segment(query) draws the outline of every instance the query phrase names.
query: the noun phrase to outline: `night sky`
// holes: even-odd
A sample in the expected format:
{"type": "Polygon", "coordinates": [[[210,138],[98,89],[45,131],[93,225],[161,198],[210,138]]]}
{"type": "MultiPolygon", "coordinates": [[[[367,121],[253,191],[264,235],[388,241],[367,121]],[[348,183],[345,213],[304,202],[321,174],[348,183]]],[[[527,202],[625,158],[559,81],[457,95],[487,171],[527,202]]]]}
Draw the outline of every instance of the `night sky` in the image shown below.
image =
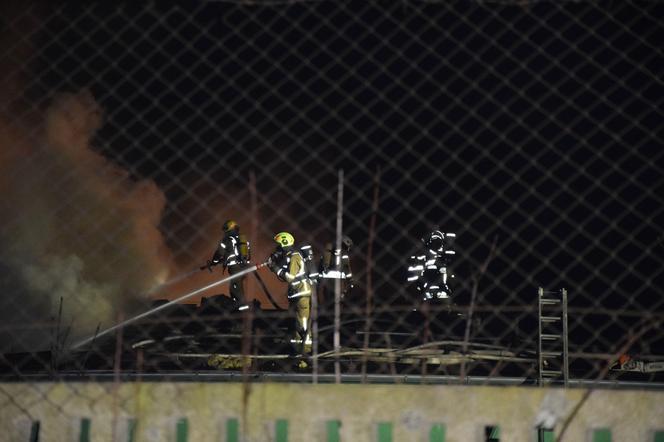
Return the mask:
{"type": "MultiPolygon", "coordinates": [[[[267,240],[277,231],[290,230],[300,239],[318,247],[335,236],[337,169],[345,170],[344,230],[356,243],[353,261],[358,279],[357,296],[363,299],[368,229],[375,171],[381,171],[374,274],[377,303],[388,303],[404,290],[406,258],[417,251],[421,235],[434,226],[457,234],[456,289],[463,304],[471,279],[496,239],[497,252],[480,284],[482,304],[535,304],[537,287],[569,289],[571,307],[663,311],[664,188],[663,183],[664,5],[653,2],[534,2],[528,6],[473,2],[321,2],[289,4],[213,2],[190,6],[137,5],[39,8],[34,13],[47,18],[32,37],[39,49],[29,61],[33,74],[27,96],[42,105],[54,91],[89,88],[105,112],[105,123],[93,141],[98,150],[139,178],[152,178],[165,193],[168,202],[161,229],[183,268],[200,258],[191,252],[215,244],[222,220],[246,209],[249,172],[255,171],[261,215],[261,236],[267,240]]],[[[599,326],[577,314],[572,325],[582,342],[599,326]]],[[[624,333],[632,319],[621,318],[617,334],[624,333]]]]}

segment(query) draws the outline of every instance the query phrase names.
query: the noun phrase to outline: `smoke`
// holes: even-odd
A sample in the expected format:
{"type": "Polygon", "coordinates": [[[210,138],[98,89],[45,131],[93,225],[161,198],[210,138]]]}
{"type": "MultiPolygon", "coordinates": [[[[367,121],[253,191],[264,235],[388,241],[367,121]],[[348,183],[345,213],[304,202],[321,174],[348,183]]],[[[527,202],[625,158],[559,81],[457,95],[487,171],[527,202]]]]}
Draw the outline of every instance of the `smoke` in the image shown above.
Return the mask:
{"type": "MultiPolygon", "coordinates": [[[[13,349],[32,348],[37,343],[49,342],[45,336],[53,327],[52,320],[62,298],[63,305],[62,328],[71,325],[70,338],[82,337],[93,332],[100,322],[103,327],[111,325],[120,311],[129,312],[138,307],[149,289],[164,280],[170,271],[171,255],[158,228],[166,198],[152,181],[134,179],[125,171],[91,148],[90,140],[102,123],[102,111],[89,91],[76,93],[61,93],[54,96],[49,106],[35,122],[6,114],[0,115],[0,191],[2,195],[0,238],[0,264],[3,274],[0,319],[13,349]]],[[[5,341],[0,350],[9,348],[5,341]]]]}
{"type": "MultiPolygon", "coordinates": [[[[152,181],[134,177],[96,151],[90,141],[103,122],[102,109],[89,91],[58,93],[44,98],[36,57],[47,36],[41,31],[49,2],[0,2],[0,122],[0,352],[45,349],[51,345],[55,327],[70,327],[69,340],[90,336],[99,323],[104,328],[116,323],[120,312],[126,317],[142,309],[148,293],[162,282],[197,267],[210,257],[221,236],[222,213],[238,220],[252,241],[254,262],[259,262],[272,251],[273,245],[264,231],[274,232],[283,229],[281,225],[250,232],[250,218],[245,215],[250,195],[244,189],[236,193],[243,202],[224,200],[212,205],[216,216],[203,219],[208,224],[199,234],[205,237],[205,244],[182,239],[190,258],[178,261],[178,269],[159,229],[166,200],[163,193],[152,181]],[[61,299],[63,307],[60,324],[56,324],[61,299]]],[[[198,272],[190,278],[149,295],[153,298],[178,296],[222,277],[217,267],[214,273],[198,272]]],[[[285,286],[265,270],[262,276],[279,303],[285,305],[285,286]]],[[[252,274],[247,277],[248,298],[257,298],[266,308],[270,306],[252,274]]],[[[223,289],[205,295],[219,294],[223,289]]]]}

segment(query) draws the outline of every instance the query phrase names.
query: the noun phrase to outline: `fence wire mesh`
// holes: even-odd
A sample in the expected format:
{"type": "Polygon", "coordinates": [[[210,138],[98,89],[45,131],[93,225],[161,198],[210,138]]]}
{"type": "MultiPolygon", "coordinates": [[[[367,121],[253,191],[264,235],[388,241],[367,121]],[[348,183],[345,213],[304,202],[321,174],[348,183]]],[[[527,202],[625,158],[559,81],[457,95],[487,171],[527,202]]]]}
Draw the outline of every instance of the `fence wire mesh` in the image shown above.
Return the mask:
{"type": "Polygon", "coordinates": [[[553,381],[580,380],[603,378],[659,382],[664,358],[663,314],[663,75],[664,5],[657,2],[363,2],[237,2],[167,5],[153,3],[66,5],[14,2],[2,5],[0,120],[2,217],[0,370],[4,380],[87,379],[110,375],[180,377],[194,373],[245,374],[307,380],[316,376],[400,382],[409,377],[450,382],[478,379],[536,383],[549,371],[553,381]],[[289,286],[266,266],[253,270],[274,252],[277,232],[290,232],[296,249],[309,244],[314,252],[309,271],[318,271],[328,249],[342,249],[352,267],[352,279],[311,278],[314,296],[288,299],[289,286]],[[234,279],[233,265],[204,268],[217,250],[225,221],[235,220],[252,247],[246,276],[234,279]],[[540,305],[540,286],[546,299],[559,298],[566,288],[567,304],[540,305]],[[235,302],[232,296],[240,283],[245,297],[235,302]]]}

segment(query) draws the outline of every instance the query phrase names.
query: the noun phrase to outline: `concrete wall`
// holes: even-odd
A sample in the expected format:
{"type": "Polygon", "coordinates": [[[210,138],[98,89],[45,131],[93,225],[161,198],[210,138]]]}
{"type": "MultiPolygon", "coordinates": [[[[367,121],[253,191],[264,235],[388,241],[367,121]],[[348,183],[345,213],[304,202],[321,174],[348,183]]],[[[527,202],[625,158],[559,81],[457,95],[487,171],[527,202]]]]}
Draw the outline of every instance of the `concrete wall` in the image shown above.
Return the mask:
{"type": "MultiPolygon", "coordinates": [[[[0,441],[29,441],[39,421],[39,441],[148,441],[152,442],[217,441],[253,441],[304,442],[337,440],[336,421],[340,422],[338,433],[340,441],[424,441],[473,442],[483,440],[485,425],[500,426],[500,440],[515,442],[535,440],[534,429],[538,421],[547,421],[547,425],[557,424],[558,432],[561,422],[581,399],[586,390],[518,387],[398,385],[353,385],[265,383],[249,384],[247,391],[241,383],[18,383],[0,385],[0,441]],[[89,418],[90,437],[81,434],[81,418],[89,418]],[[130,434],[130,418],[135,420],[135,433],[130,434]]],[[[664,441],[664,392],[648,391],[598,390],[593,392],[578,412],[565,436],[565,441],[664,441]],[[612,437],[607,439],[607,432],[592,432],[609,429],[612,437]]]]}

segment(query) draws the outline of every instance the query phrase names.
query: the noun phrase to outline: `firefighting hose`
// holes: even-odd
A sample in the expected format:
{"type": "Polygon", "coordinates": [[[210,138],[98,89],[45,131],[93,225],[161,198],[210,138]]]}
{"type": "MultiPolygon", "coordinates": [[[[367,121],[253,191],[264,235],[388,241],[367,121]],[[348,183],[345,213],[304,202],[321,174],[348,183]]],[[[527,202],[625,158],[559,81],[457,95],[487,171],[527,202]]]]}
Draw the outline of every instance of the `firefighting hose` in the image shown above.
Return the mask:
{"type": "Polygon", "coordinates": [[[80,341],[71,346],[69,350],[75,350],[91,342],[99,337],[106,335],[114,331],[166,308],[180,302],[195,296],[211,288],[224,284],[248,274],[268,265],[269,263],[265,262],[247,268],[220,280],[195,290],[159,306],[121,322],[94,335],[80,341]]]}
{"type": "Polygon", "coordinates": [[[258,273],[259,272],[255,272],[254,275],[261,286],[266,296],[275,309],[280,310],[284,310],[283,308],[278,305],[272,296],[267,287],[265,283],[258,273]]]}

